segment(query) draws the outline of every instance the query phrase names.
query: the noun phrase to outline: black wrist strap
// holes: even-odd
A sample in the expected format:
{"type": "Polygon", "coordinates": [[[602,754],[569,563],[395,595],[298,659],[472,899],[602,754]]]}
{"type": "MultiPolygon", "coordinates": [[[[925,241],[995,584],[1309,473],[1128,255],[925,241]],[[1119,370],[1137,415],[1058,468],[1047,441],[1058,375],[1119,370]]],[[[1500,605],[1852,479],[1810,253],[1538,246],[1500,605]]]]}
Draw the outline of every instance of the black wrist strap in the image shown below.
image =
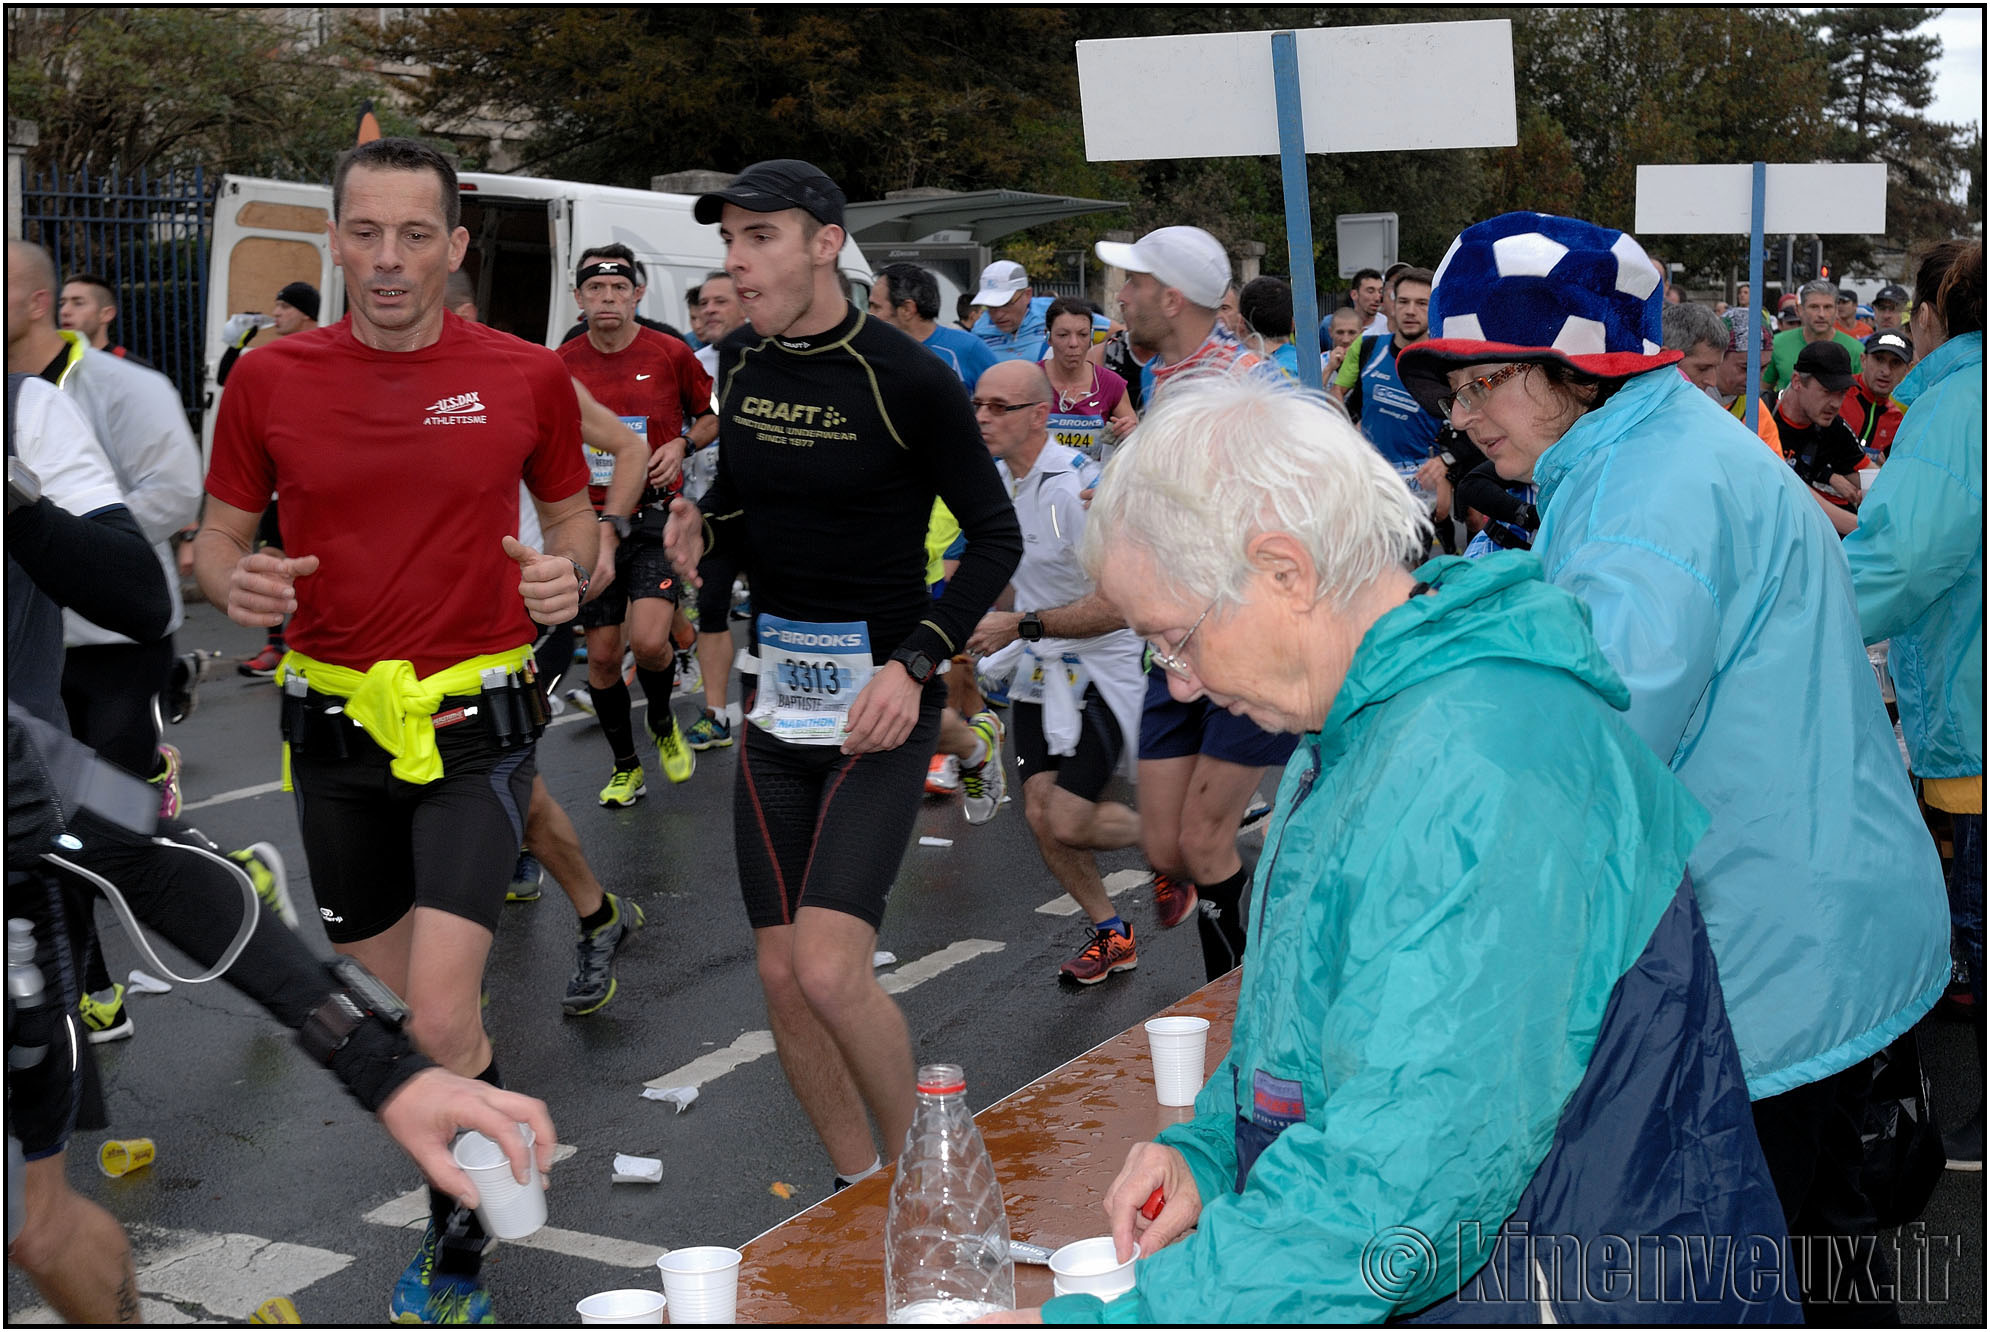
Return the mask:
{"type": "Polygon", "coordinates": [[[392,1029],[371,1014],[355,1028],[330,1061],[330,1068],[352,1096],[370,1112],[377,1113],[381,1105],[413,1076],[435,1065],[432,1060],[416,1051],[406,1034],[392,1029]]]}

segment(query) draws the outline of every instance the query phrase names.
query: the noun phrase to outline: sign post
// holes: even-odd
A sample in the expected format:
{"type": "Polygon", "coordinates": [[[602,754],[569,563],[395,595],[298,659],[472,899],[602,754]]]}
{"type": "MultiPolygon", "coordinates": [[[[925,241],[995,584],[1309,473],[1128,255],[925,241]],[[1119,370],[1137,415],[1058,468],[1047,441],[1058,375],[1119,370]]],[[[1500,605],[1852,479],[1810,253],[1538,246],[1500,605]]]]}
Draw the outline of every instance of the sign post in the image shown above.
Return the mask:
{"type": "Polygon", "coordinates": [[[1510,20],[1499,20],[1080,41],[1076,46],[1088,160],[1098,161],[1280,155],[1301,382],[1319,388],[1318,310],[1305,154],[1512,146],[1517,140],[1510,20]],[[1304,86],[1335,88],[1335,104],[1301,98],[1304,86]],[[1418,71],[1417,94],[1406,99],[1400,79],[1404,68],[1418,71]],[[1273,78],[1263,78],[1268,56],[1273,78]]]}
{"type": "Polygon", "coordinates": [[[1295,34],[1291,30],[1272,33],[1271,45],[1279,131],[1282,184],[1287,223],[1290,279],[1293,293],[1294,335],[1301,384],[1309,388],[1315,387],[1321,364],[1313,244],[1304,143],[1303,115],[1295,34]]]}
{"type": "MultiPolygon", "coordinates": [[[[1639,235],[1749,234],[1751,307],[1762,301],[1763,242],[1765,233],[1884,234],[1887,170],[1883,163],[1754,164],[1695,165],[1642,165],[1637,168],[1636,229],[1639,235]]],[[[1751,335],[1748,342],[1748,381],[1744,421],[1752,431],[1757,423],[1761,385],[1760,337],[1751,335]]]]}

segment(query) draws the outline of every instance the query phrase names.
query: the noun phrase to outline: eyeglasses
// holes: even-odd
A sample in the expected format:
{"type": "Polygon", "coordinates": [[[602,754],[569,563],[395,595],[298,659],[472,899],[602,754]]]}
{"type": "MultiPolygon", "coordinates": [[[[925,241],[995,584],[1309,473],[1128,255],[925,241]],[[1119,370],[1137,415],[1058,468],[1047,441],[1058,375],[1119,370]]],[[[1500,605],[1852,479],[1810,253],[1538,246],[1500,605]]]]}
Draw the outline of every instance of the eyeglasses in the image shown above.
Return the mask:
{"type": "Polygon", "coordinates": [[[1151,639],[1148,644],[1152,660],[1174,675],[1185,680],[1192,676],[1192,668],[1183,656],[1191,640],[1216,603],[1212,601],[1197,619],[1176,647],[1170,651],[1155,645],[1151,639]]]}
{"type": "Polygon", "coordinates": [[[1452,393],[1441,396],[1437,403],[1441,418],[1449,421],[1456,406],[1461,405],[1474,414],[1481,412],[1493,389],[1526,368],[1528,363],[1513,363],[1490,375],[1473,379],[1452,393]]]}
{"type": "Polygon", "coordinates": [[[1036,400],[1020,403],[1007,403],[998,401],[973,398],[970,401],[972,409],[978,411],[983,409],[1002,414],[1008,414],[1027,409],[1036,405],[1041,405],[1042,400],[1036,400]]]}

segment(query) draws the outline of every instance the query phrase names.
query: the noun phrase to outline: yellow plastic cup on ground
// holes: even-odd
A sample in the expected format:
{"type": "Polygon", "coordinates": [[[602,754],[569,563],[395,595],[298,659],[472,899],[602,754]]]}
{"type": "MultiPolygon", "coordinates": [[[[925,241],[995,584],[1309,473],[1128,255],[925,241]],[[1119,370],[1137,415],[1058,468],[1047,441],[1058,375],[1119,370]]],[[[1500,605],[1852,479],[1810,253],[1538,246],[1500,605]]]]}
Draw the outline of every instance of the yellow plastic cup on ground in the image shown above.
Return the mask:
{"type": "Polygon", "coordinates": [[[149,1137],[125,1140],[106,1140],[99,1149],[98,1162],[101,1172],[110,1178],[118,1178],[149,1166],[156,1155],[156,1144],[149,1137]]]}
{"type": "Polygon", "coordinates": [[[292,1325],[301,1324],[301,1319],[293,1303],[289,1298],[280,1296],[265,1300],[247,1320],[252,1324],[275,1325],[292,1325]]]}

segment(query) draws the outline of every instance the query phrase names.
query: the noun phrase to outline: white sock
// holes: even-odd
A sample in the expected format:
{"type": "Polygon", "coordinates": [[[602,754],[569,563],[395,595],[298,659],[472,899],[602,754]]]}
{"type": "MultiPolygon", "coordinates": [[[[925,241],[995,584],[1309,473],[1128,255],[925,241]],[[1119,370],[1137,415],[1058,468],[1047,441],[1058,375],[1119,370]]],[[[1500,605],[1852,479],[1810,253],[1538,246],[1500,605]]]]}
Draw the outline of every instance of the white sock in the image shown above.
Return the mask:
{"type": "Polygon", "coordinates": [[[839,1182],[845,1184],[854,1184],[879,1172],[882,1168],[881,1158],[875,1156],[873,1162],[867,1167],[853,1174],[846,1175],[839,1172],[836,1177],[839,1182]]]}
{"type": "Polygon", "coordinates": [[[974,747],[971,756],[960,760],[962,766],[971,769],[981,767],[987,760],[989,756],[989,750],[986,741],[978,732],[974,732],[974,747]]]}

